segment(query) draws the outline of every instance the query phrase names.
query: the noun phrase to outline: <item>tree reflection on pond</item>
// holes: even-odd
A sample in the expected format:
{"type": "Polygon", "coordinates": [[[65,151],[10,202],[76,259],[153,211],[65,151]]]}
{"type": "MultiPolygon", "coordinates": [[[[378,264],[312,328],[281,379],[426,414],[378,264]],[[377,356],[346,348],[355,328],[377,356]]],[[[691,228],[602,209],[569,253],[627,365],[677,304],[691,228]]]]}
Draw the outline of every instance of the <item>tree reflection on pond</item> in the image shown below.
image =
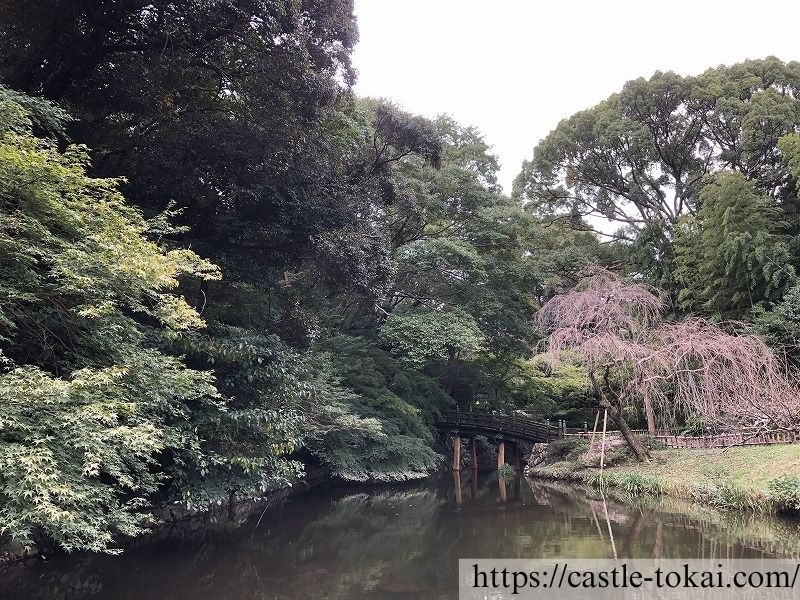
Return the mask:
{"type": "Polygon", "coordinates": [[[73,555],[6,569],[0,576],[0,597],[5,599],[126,600],[212,598],[216,600],[299,599],[457,598],[456,579],[459,558],[662,557],[797,555],[800,550],[800,523],[787,519],[716,511],[698,505],[667,499],[632,499],[603,497],[598,492],[567,485],[474,475],[467,471],[422,483],[370,489],[331,489],[310,491],[267,510],[257,527],[259,513],[241,527],[232,530],[222,521],[201,529],[175,530],[161,540],[134,546],[118,557],[73,555]]]}

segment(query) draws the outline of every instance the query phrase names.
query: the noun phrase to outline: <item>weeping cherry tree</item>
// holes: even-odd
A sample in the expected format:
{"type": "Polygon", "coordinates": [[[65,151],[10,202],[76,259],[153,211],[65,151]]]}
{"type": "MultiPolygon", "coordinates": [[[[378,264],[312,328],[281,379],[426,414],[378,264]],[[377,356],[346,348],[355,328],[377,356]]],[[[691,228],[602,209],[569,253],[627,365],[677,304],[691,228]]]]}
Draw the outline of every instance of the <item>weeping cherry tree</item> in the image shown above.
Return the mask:
{"type": "Polygon", "coordinates": [[[673,424],[679,415],[699,415],[712,429],[720,431],[745,428],[784,429],[796,427],[800,420],[800,402],[796,382],[784,363],[757,337],[740,324],[726,324],[735,334],[702,319],[688,319],[674,324],[661,320],[662,300],[645,286],[626,282],[610,271],[591,266],[585,272],[585,278],[569,293],[555,296],[542,306],[536,317],[538,325],[548,333],[549,352],[556,360],[567,354],[574,355],[584,364],[600,407],[606,409],[634,454],[643,462],[649,459],[648,452],[631,431],[623,415],[623,406],[640,402],[644,407],[650,433],[656,432],[656,408],[664,424],[673,424]]]}

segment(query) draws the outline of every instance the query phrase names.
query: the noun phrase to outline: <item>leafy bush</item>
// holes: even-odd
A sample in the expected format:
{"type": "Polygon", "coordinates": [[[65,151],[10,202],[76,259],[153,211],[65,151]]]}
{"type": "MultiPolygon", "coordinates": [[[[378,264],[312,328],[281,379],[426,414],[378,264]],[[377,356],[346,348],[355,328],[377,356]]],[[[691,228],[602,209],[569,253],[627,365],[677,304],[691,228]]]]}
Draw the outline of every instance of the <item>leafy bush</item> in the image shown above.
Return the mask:
{"type": "MultiPolygon", "coordinates": [[[[628,446],[623,444],[624,445],[618,445],[606,451],[603,461],[604,466],[608,467],[621,464],[634,457],[628,446]]],[[[591,456],[584,459],[586,466],[600,467],[601,456],[599,451],[595,451],[591,456]]]]}
{"type": "Polygon", "coordinates": [[[513,394],[517,403],[537,418],[566,419],[571,423],[594,419],[593,398],[590,393],[590,384],[583,368],[569,363],[560,363],[554,367],[541,355],[520,363],[520,374],[514,380],[513,394]]]}
{"type": "Polygon", "coordinates": [[[195,406],[187,418],[187,427],[198,429],[202,441],[194,451],[179,453],[177,463],[166,470],[171,482],[168,499],[179,499],[191,509],[200,509],[229,499],[231,495],[243,497],[259,497],[270,491],[287,485],[301,476],[304,471],[300,462],[286,458],[300,447],[309,428],[304,416],[308,414],[307,408],[318,403],[313,384],[306,380],[307,365],[300,355],[289,348],[276,336],[259,333],[252,330],[213,323],[209,328],[174,339],[169,347],[176,353],[184,355],[192,366],[214,371],[217,388],[225,399],[221,404],[195,406]]]}
{"type": "Polygon", "coordinates": [[[756,512],[762,512],[765,508],[763,498],[760,494],[744,489],[728,481],[718,481],[713,489],[709,502],[713,505],[724,508],[739,510],[747,509],[756,512]]]}
{"type": "Polygon", "coordinates": [[[328,352],[313,382],[322,405],[334,408],[342,414],[334,423],[330,418],[320,419],[321,407],[309,407],[310,431],[305,443],[322,464],[335,476],[348,481],[401,481],[423,477],[440,465],[442,458],[433,448],[434,440],[431,426],[439,411],[447,405],[449,399],[431,378],[406,367],[387,352],[365,339],[340,335],[327,340],[325,348],[328,352]],[[322,427],[314,426],[321,421],[328,424],[322,427]]]}
{"type": "Polygon", "coordinates": [[[767,494],[778,512],[796,512],[800,511],[800,478],[793,475],[785,475],[772,480],[768,483],[767,494]]]}
{"type": "Polygon", "coordinates": [[[513,465],[506,463],[498,470],[498,474],[505,479],[511,479],[515,477],[517,473],[515,468],[513,465]]]}
{"type": "Polygon", "coordinates": [[[59,123],[64,114],[46,103],[20,97],[0,87],[0,536],[30,550],[44,537],[67,549],[112,551],[116,533],[135,535],[147,523],[150,497],[165,479],[156,459],[197,453],[200,443],[197,431],[186,426],[191,410],[218,403],[211,373],[190,369],[179,359],[162,352],[163,343],[205,325],[200,316],[177,291],[179,277],[219,278],[218,269],[189,250],[166,250],[148,238],[153,226],[164,229],[163,219],[148,222],[122,199],[115,180],[94,179],[85,174],[89,163],[86,148],[71,146],[61,153],[55,143],[32,136],[33,123],[59,123]]]}
{"type": "Polygon", "coordinates": [[[698,436],[705,435],[708,431],[708,427],[706,422],[701,416],[694,414],[688,416],[684,425],[680,430],[680,434],[684,436],[698,436]]]}

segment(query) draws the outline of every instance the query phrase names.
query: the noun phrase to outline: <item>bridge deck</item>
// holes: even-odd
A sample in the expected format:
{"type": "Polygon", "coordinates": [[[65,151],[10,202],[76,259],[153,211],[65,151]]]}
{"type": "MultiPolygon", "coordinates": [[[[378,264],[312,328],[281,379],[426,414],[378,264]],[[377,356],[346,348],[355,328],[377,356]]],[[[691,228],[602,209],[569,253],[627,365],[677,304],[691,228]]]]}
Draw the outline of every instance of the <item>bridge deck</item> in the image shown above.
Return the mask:
{"type": "Polygon", "coordinates": [[[559,437],[558,428],[528,418],[516,416],[494,415],[478,413],[447,412],[441,414],[441,419],[436,423],[436,427],[442,430],[455,431],[464,434],[477,434],[500,437],[511,440],[517,440],[531,442],[548,442],[559,437]]]}

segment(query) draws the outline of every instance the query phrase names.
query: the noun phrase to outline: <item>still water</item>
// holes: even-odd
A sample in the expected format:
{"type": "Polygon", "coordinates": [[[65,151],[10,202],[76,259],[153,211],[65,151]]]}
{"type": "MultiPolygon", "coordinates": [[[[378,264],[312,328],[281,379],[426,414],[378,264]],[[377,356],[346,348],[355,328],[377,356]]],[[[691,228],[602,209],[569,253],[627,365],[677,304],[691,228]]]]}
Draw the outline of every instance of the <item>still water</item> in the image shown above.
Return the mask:
{"type": "Polygon", "coordinates": [[[673,500],[613,498],[583,488],[524,480],[508,481],[479,476],[475,482],[468,471],[459,476],[394,487],[313,490],[256,513],[240,527],[226,526],[223,517],[215,524],[175,529],[171,534],[137,545],[117,557],[73,555],[0,571],[0,599],[82,600],[194,600],[455,599],[458,558],[658,557],[662,558],[796,556],[800,553],[800,520],[721,512],[673,500]]]}

